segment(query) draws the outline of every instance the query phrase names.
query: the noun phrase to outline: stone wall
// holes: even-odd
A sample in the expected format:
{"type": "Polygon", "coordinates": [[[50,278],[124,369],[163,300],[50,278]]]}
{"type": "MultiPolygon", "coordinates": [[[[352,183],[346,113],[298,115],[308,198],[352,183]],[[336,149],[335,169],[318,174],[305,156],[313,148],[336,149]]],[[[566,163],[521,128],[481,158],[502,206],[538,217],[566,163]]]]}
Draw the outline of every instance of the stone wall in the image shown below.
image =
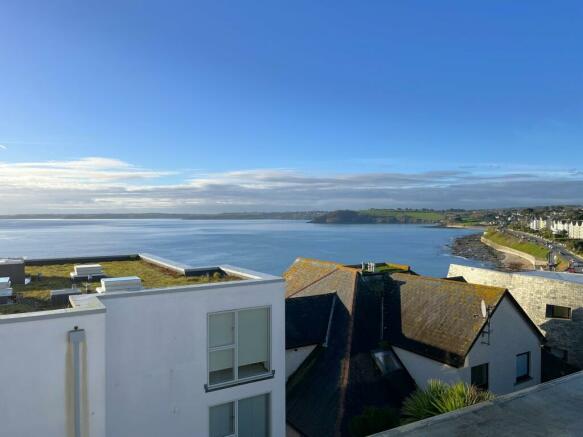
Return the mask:
{"type": "Polygon", "coordinates": [[[547,261],[542,260],[538,260],[533,256],[524,252],[505,246],[496,243],[484,237],[481,237],[481,242],[493,248],[498,251],[520,257],[526,260],[531,263],[534,267],[539,266],[547,266],[547,261]]]}
{"type": "Polygon", "coordinates": [[[554,349],[567,351],[567,360],[570,364],[583,368],[583,284],[579,284],[547,278],[495,271],[452,264],[448,272],[448,277],[457,277],[462,276],[467,282],[507,288],[529,316],[539,327],[545,335],[547,341],[546,345],[554,349]],[[546,304],[570,307],[572,316],[571,320],[551,318],[546,317],[546,304]]]}

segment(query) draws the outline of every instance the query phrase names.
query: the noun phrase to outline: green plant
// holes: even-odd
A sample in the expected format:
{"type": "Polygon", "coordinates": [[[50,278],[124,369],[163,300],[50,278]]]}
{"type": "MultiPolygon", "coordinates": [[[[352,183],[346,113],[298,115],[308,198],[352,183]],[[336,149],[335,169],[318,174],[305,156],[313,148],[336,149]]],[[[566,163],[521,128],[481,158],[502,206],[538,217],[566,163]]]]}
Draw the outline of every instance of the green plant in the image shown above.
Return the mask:
{"type": "Polygon", "coordinates": [[[425,390],[418,389],[405,400],[402,412],[408,421],[415,421],[452,411],[485,401],[493,399],[494,395],[490,392],[481,390],[474,386],[466,384],[461,382],[450,385],[438,380],[430,380],[425,390]]]}
{"type": "Polygon", "coordinates": [[[350,432],[353,437],[363,437],[389,429],[400,425],[400,418],[397,411],[389,407],[366,407],[361,415],[353,417],[350,424],[350,432]]]}

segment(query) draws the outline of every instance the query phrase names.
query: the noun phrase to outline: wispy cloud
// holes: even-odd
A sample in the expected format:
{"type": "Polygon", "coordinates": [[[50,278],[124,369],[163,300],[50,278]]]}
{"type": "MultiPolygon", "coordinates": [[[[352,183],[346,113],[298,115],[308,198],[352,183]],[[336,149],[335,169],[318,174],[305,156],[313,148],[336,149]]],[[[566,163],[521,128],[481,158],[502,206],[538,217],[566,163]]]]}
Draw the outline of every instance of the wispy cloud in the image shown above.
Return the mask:
{"type": "Polygon", "coordinates": [[[0,150],[6,150],[7,148],[7,146],[0,144],[0,150]]]}
{"type": "Polygon", "coordinates": [[[290,169],[255,169],[215,173],[184,174],[143,168],[121,160],[99,157],[90,157],[76,160],[17,163],[0,162],[0,192],[2,213],[85,211],[163,211],[202,212],[356,208],[381,207],[476,208],[565,203],[583,203],[583,174],[580,170],[568,169],[506,168],[502,166],[487,168],[479,166],[448,170],[411,173],[401,172],[370,172],[311,174],[290,169]],[[180,180],[172,184],[164,182],[169,174],[180,180]]]}

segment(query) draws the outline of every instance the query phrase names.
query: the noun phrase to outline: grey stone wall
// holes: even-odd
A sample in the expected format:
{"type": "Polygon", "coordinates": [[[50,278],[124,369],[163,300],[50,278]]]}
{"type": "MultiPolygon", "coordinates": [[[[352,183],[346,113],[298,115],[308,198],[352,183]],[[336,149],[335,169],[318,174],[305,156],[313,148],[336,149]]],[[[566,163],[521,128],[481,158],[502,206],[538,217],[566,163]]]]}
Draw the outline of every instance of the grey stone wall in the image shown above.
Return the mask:
{"type": "Polygon", "coordinates": [[[567,351],[569,364],[583,368],[583,285],[559,280],[501,272],[485,269],[451,264],[448,273],[448,277],[463,276],[467,282],[507,288],[529,316],[545,335],[547,341],[546,346],[567,351]],[[570,307],[572,316],[571,320],[546,318],[546,304],[570,307]]]}

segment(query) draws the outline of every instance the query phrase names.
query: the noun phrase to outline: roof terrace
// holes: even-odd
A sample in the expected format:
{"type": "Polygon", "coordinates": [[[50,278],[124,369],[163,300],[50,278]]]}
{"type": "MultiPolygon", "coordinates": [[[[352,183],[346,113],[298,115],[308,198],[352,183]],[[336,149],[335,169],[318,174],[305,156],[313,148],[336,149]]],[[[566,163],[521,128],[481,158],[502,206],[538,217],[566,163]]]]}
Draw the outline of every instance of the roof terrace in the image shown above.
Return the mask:
{"type": "Polygon", "coordinates": [[[25,281],[13,280],[11,285],[13,292],[12,300],[8,304],[0,305],[0,315],[59,309],[71,307],[67,296],[71,294],[95,294],[101,285],[100,278],[138,277],[141,281],[141,288],[146,289],[172,288],[177,287],[248,279],[243,269],[239,275],[225,266],[205,267],[192,267],[147,254],[67,258],[23,259],[25,281]],[[75,266],[90,264],[100,265],[103,276],[73,278],[71,273],[76,271],[75,266]]]}

